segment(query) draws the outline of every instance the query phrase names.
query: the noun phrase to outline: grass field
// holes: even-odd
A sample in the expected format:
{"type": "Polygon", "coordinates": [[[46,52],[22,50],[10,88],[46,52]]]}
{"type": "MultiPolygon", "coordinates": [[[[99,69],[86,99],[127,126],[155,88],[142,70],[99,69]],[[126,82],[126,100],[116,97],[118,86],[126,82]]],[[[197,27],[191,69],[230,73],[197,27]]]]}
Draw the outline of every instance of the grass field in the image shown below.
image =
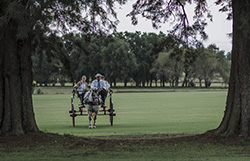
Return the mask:
{"type": "MultiPolygon", "coordinates": [[[[114,104],[117,115],[114,119],[114,125],[112,128],[109,124],[109,116],[99,116],[97,122],[97,129],[88,129],[88,120],[86,116],[80,116],[76,117],[76,127],[72,127],[72,122],[68,112],[70,108],[70,94],[42,95],[33,95],[37,124],[42,131],[63,134],[70,134],[80,136],[95,136],[118,135],[131,135],[152,134],[175,133],[191,133],[195,134],[204,132],[210,129],[216,128],[220,122],[222,118],[225,105],[226,95],[226,90],[215,91],[211,90],[207,91],[197,90],[186,91],[182,90],[177,92],[170,91],[166,92],[162,91],[144,92],[140,94],[140,90],[132,91],[126,91],[126,92],[118,90],[113,95],[114,104]]],[[[74,102],[79,102],[76,98],[74,102]]]]}
{"type": "Polygon", "coordinates": [[[76,127],[72,128],[71,119],[68,112],[70,105],[70,88],[43,88],[44,95],[33,95],[36,121],[40,129],[47,133],[37,134],[35,133],[22,136],[0,136],[0,161],[7,161],[104,161],[163,161],[167,160],[172,161],[248,161],[250,158],[250,138],[233,138],[211,137],[208,135],[195,135],[217,127],[222,118],[225,104],[226,94],[226,90],[180,89],[176,90],[168,89],[131,89],[115,90],[113,97],[117,114],[115,118],[113,128],[109,124],[108,116],[102,116],[98,117],[98,125],[97,129],[88,129],[88,121],[86,117],[76,117],[76,127]],[[50,133],[58,133],[59,135],[50,133]]]}

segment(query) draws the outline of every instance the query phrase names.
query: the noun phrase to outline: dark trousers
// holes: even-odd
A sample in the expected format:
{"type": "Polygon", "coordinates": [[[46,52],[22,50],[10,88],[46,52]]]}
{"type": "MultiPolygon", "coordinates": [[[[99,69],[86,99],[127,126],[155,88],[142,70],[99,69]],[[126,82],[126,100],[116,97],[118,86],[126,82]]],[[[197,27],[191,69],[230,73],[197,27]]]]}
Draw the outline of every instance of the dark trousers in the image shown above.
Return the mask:
{"type": "Polygon", "coordinates": [[[103,102],[103,104],[105,104],[105,100],[107,96],[108,91],[107,93],[107,91],[103,89],[103,91],[102,89],[99,93],[99,96],[100,94],[103,102]]]}
{"type": "Polygon", "coordinates": [[[84,96],[85,93],[81,93],[83,94],[79,94],[78,96],[80,100],[81,104],[83,104],[84,96]]]}

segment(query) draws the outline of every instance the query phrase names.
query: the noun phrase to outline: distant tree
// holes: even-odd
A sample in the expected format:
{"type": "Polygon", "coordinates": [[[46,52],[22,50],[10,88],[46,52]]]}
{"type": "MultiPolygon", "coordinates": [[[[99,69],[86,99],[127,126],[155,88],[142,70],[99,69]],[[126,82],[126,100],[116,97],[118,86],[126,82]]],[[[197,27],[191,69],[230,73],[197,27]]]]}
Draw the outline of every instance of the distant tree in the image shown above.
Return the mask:
{"type": "Polygon", "coordinates": [[[167,50],[166,48],[170,48],[171,45],[170,44],[173,40],[171,36],[167,35],[167,36],[162,32],[161,32],[158,34],[153,33],[143,34],[146,40],[146,43],[150,48],[148,55],[148,59],[147,62],[149,66],[148,68],[149,68],[147,75],[148,76],[146,80],[147,81],[147,85],[149,84],[151,88],[152,86],[152,81],[155,80],[157,85],[157,80],[156,76],[154,72],[150,72],[150,68],[151,70],[153,68],[153,64],[156,59],[158,56],[160,52],[167,50]]]}
{"type": "Polygon", "coordinates": [[[229,51],[226,55],[226,59],[229,61],[233,60],[232,59],[232,53],[230,52],[229,51]]]}
{"type": "Polygon", "coordinates": [[[158,78],[161,82],[163,87],[165,87],[165,83],[169,81],[170,81],[171,73],[170,75],[169,69],[169,65],[168,63],[170,62],[169,58],[169,54],[165,52],[161,52],[156,60],[154,61],[153,66],[150,72],[152,73],[156,73],[156,80],[158,80],[158,78]]]}
{"type": "Polygon", "coordinates": [[[73,86],[77,78],[79,79],[79,77],[75,72],[78,68],[79,59],[80,55],[84,49],[81,40],[82,42],[81,34],[77,34],[69,33],[64,35],[63,35],[60,40],[61,40],[60,43],[61,48],[57,51],[57,54],[55,54],[58,58],[63,66],[59,69],[61,69],[59,74],[63,76],[64,80],[66,78],[69,78],[70,81],[73,82],[73,86]]]}
{"type": "Polygon", "coordinates": [[[102,69],[101,62],[101,61],[103,58],[102,51],[105,45],[103,41],[107,40],[106,44],[106,46],[108,42],[106,36],[97,35],[93,34],[94,35],[89,35],[89,39],[87,41],[83,35],[81,39],[81,48],[82,49],[78,50],[78,57],[76,57],[75,62],[78,66],[78,67],[75,72],[76,72],[77,78],[80,79],[83,74],[87,76],[87,79],[91,79],[92,80],[96,78],[94,77],[96,73],[100,73],[102,69]]]}
{"type": "Polygon", "coordinates": [[[229,83],[230,67],[230,63],[227,59],[225,55],[224,51],[218,51],[216,54],[216,58],[218,63],[217,67],[217,71],[222,79],[223,79],[223,82],[227,84],[229,83]]]}
{"type": "Polygon", "coordinates": [[[173,48],[173,49],[169,51],[170,64],[169,67],[172,74],[172,86],[176,88],[178,87],[180,77],[181,77],[184,70],[184,64],[185,58],[182,53],[184,52],[182,48],[173,48]]]}
{"type": "Polygon", "coordinates": [[[193,80],[194,71],[193,69],[195,61],[196,61],[197,55],[197,50],[193,49],[195,48],[189,47],[185,47],[181,50],[183,50],[182,54],[183,66],[184,78],[183,82],[182,87],[187,87],[189,86],[194,87],[195,83],[194,85],[193,80]]]}
{"type": "Polygon", "coordinates": [[[58,72],[58,69],[56,65],[58,63],[54,62],[57,60],[51,61],[49,61],[46,54],[45,53],[37,55],[37,54],[32,55],[32,64],[33,74],[33,78],[39,85],[44,84],[46,87],[48,83],[52,83],[49,81],[52,80],[53,74],[54,74],[58,72]]]}
{"type": "Polygon", "coordinates": [[[168,81],[168,78],[166,74],[167,73],[166,69],[167,71],[165,64],[161,61],[163,61],[163,57],[162,59],[161,57],[165,56],[161,53],[160,52],[158,57],[153,64],[152,69],[149,71],[154,74],[155,74],[156,78],[155,77],[156,82],[156,86],[157,86],[157,82],[159,78],[160,79],[162,83],[162,86],[165,87],[165,82],[168,81]]]}
{"type": "MultiPolygon", "coordinates": [[[[32,65],[34,78],[37,82],[44,83],[46,86],[48,82],[49,83],[54,82],[53,85],[55,84],[55,79],[59,78],[61,80],[69,80],[73,83],[74,77],[73,73],[71,69],[72,66],[70,58],[71,52],[75,50],[76,47],[73,40],[75,36],[73,34],[69,34],[62,36],[58,36],[51,34],[53,35],[43,35],[43,40],[41,41],[36,40],[38,39],[33,40],[33,48],[34,48],[32,56],[33,66],[32,65]],[[51,45],[51,42],[53,42],[53,45],[51,45]]],[[[63,82],[62,85],[64,84],[63,82]]]]}
{"type": "Polygon", "coordinates": [[[214,79],[218,64],[216,58],[216,54],[214,50],[214,48],[210,47],[209,49],[209,46],[206,50],[206,48],[203,48],[201,52],[199,54],[195,62],[195,68],[196,76],[199,78],[200,84],[201,87],[201,82],[204,78],[206,88],[210,87],[211,84],[213,79],[214,79]]]}
{"type": "Polygon", "coordinates": [[[136,83],[136,86],[139,86],[141,82],[144,87],[145,85],[145,83],[149,75],[150,69],[149,63],[146,61],[150,59],[149,54],[150,49],[151,51],[151,45],[149,44],[147,44],[146,37],[146,32],[144,35],[140,32],[136,31],[138,32],[133,33],[125,32],[123,38],[124,36],[124,40],[129,44],[131,52],[135,54],[137,67],[134,71],[133,75],[133,79],[136,83]]]}
{"type": "Polygon", "coordinates": [[[153,63],[156,59],[161,51],[165,51],[170,50],[171,47],[175,44],[174,41],[175,41],[173,36],[169,35],[166,36],[164,33],[160,32],[159,34],[151,33],[145,33],[137,32],[133,33],[125,32],[124,33],[120,33],[115,35],[123,39],[128,43],[129,43],[131,52],[135,54],[136,59],[137,67],[133,75],[133,78],[136,83],[136,86],[142,85],[143,86],[147,85],[152,86],[152,83],[154,79],[156,83],[157,82],[156,73],[150,70],[153,68],[153,63]]]}
{"type": "MultiPolygon", "coordinates": [[[[180,77],[181,77],[183,70],[183,63],[181,59],[180,61],[180,57],[174,57],[170,55],[175,52],[180,52],[180,50],[174,49],[167,52],[161,52],[159,55],[159,56],[154,63],[153,67],[151,71],[156,72],[156,73],[158,77],[161,81],[163,86],[165,86],[165,82],[168,81],[170,82],[170,86],[175,88],[178,87],[180,77]]],[[[181,54],[176,54],[179,55],[181,54]]]]}
{"type": "Polygon", "coordinates": [[[129,44],[127,43],[123,40],[115,37],[113,42],[110,42],[106,48],[103,48],[103,59],[101,63],[104,72],[106,76],[109,80],[111,84],[113,83],[115,88],[116,87],[117,79],[123,80],[125,84],[126,85],[136,66],[135,57],[133,53],[129,51],[129,44]]]}
{"type": "Polygon", "coordinates": [[[199,54],[198,59],[197,61],[199,65],[195,64],[198,66],[196,68],[198,72],[199,78],[203,78],[205,81],[205,87],[209,87],[209,84],[213,83],[210,81],[215,78],[216,74],[219,75],[220,79],[221,77],[225,83],[228,83],[229,80],[230,66],[229,62],[227,61],[225,56],[224,51],[220,51],[218,47],[214,44],[211,44],[201,52],[199,54]]]}

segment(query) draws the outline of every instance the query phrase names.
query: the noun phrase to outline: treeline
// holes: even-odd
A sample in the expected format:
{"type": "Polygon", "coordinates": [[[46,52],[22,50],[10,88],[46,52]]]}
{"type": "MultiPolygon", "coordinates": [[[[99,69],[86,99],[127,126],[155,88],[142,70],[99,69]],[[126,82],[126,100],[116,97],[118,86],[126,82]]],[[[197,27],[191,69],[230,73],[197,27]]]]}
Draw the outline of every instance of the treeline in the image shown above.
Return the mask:
{"type": "Polygon", "coordinates": [[[181,81],[183,87],[194,86],[194,81],[199,81],[201,87],[201,82],[205,82],[205,87],[209,87],[214,79],[220,79],[223,83],[228,83],[230,68],[230,52],[226,57],[224,51],[220,51],[219,48],[212,44],[206,48],[199,44],[199,46],[191,47],[184,42],[171,35],[167,35],[161,32],[159,34],[153,33],[145,33],[137,32],[133,33],[127,32],[122,32],[109,35],[96,35],[68,34],[61,37],[53,35],[44,35],[42,40],[34,40],[33,65],[33,76],[35,81],[39,84],[54,84],[59,81],[63,86],[65,82],[74,82],[79,81],[82,75],[87,75],[87,82],[91,81],[96,73],[103,73],[112,86],[116,86],[118,82],[124,82],[125,88],[128,82],[135,82],[135,86],[152,86],[153,82],[160,82],[163,87],[166,83],[170,83],[170,86],[177,87],[181,81]]]}

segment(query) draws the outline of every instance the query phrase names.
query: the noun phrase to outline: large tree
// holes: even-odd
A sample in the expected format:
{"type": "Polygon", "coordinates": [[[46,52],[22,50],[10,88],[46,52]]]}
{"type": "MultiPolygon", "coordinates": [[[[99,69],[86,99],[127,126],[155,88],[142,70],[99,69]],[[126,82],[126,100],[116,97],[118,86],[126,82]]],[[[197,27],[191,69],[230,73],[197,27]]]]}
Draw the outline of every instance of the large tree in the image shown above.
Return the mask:
{"type": "MultiPolygon", "coordinates": [[[[228,11],[228,19],[232,18],[233,22],[233,32],[232,55],[232,60],[228,94],[224,116],[221,123],[218,128],[212,131],[214,134],[227,136],[234,135],[250,136],[250,61],[250,49],[249,45],[250,35],[250,4],[248,0],[216,0],[216,4],[221,5],[220,11],[228,11]]],[[[204,28],[206,24],[204,20],[204,15],[208,14],[208,18],[211,18],[208,8],[206,0],[174,0],[164,1],[158,0],[154,1],[148,0],[137,0],[134,6],[133,10],[130,14],[134,23],[137,23],[136,15],[141,14],[147,18],[152,19],[154,25],[156,25],[160,22],[169,20],[170,17],[174,15],[179,22],[174,28],[173,32],[179,31],[186,39],[191,36],[195,36],[199,33],[206,37],[204,33],[204,28]],[[185,5],[189,3],[194,3],[195,7],[194,25],[189,25],[186,12],[185,11],[185,5]]]]}
{"type": "Polygon", "coordinates": [[[250,48],[249,44],[250,40],[250,4],[248,0],[232,0],[233,18],[233,37],[232,60],[231,71],[229,83],[229,87],[226,106],[225,114],[221,123],[219,127],[214,131],[216,134],[231,135],[238,134],[244,136],[250,136],[250,71],[250,48]]]}
{"type": "MultiPolygon", "coordinates": [[[[31,60],[32,46],[32,42],[41,42],[40,35],[46,34],[47,35],[55,34],[60,35],[64,34],[75,29],[87,34],[92,33],[104,33],[114,29],[117,23],[116,14],[114,11],[114,2],[122,3],[126,0],[91,0],[93,1],[77,0],[73,1],[67,0],[56,0],[52,1],[48,0],[1,0],[0,3],[0,72],[0,134],[10,134],[17,135],[39,131],[35,121],[32,102],[31,88],[32,76],[32,65],[31,60]]],[[[52,41],[50,45],[54,45],[52,41]]]]}

